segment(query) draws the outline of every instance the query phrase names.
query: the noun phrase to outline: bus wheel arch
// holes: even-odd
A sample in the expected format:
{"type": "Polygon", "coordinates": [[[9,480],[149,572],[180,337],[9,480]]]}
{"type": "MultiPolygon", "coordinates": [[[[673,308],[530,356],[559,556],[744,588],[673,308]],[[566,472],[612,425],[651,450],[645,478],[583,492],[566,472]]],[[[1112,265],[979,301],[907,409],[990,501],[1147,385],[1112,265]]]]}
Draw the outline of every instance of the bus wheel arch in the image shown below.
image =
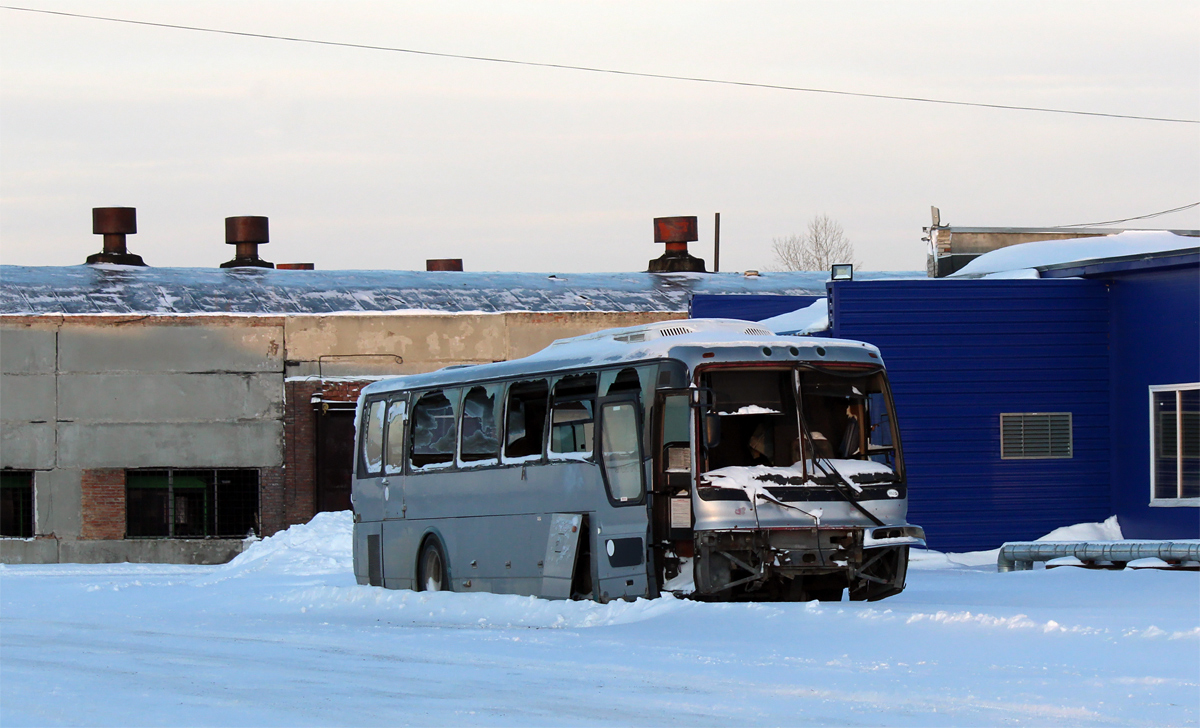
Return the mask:
{"type": "Polygon", "coordinates": [[[444,546],[438,534],[430,532],[423,538],[417,555],[416,584],[416,591],[446,591],[451,590],[449,575],[449,567],[444,546]]]}

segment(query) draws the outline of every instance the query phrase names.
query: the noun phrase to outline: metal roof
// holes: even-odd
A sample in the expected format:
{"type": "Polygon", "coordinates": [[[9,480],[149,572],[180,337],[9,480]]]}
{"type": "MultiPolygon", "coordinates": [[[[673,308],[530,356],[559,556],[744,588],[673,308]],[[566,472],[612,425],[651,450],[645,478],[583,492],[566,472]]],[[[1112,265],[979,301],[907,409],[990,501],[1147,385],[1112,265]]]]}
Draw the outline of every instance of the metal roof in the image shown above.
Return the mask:
{"type": "Polygon", "coordinates": [[[1079,261],[1036,267],[1042,278],[1099,277],[1128,273],[1136,271],[1161,270],[1200,265],[1200,247],[1183,250],[1105,258],[1103,259],[1079,261]]]}
{"type": "MultiPolygon", "coordinates": [[[[226,269],[135,267],[105,265],[53,267],[0,266],[0,315],[79,314],[131,314],[154,315],[218,314],[268,315],[403,312],[407,311],[460,312],[686,312],[693,293],[728,294],[824,295],[827,272],[771,272],[749,277],[741,273],[687,274],[613,273],[446,272],[345,270],[298,271],[245,268],[226,269]]],[[[858,273],[857,278],[901,278],[924,277],[923,273],[858,273]]]]}

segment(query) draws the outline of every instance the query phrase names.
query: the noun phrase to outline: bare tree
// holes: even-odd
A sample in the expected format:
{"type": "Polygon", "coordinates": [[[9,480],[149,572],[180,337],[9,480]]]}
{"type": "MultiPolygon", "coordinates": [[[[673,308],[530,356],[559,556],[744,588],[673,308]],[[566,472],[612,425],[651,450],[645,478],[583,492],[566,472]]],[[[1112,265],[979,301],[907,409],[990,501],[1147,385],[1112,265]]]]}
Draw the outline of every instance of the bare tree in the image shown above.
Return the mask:
{"type": "Polygon", "coordinates": [[[802,234],[773,239],[772,244],[775,257],[775,264],[780,270],[829,271],[833,264],[844,263],[851,263],[857,268],[861,266],[860,262],[854,259],[854,247],[839,223],[825,214],[821,214],[810,220],[807,231],[802,234]]]}

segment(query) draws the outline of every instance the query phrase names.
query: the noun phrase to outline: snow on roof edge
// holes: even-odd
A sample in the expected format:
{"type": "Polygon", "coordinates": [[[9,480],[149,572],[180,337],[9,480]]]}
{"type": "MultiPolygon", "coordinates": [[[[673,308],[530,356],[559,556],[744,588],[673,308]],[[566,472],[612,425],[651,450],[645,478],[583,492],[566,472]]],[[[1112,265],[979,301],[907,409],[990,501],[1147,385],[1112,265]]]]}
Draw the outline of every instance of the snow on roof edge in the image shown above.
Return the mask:
{"type": "Polygon", "coordinates": [[[948,278],[968,278],[991,274],[1102,260],[1120,257],[1159,254],[1200,248],[1200,239],[1167,231],[1125,231],[1117,235],[1028,242],[1005,247],[980,255],[948,278]]]}

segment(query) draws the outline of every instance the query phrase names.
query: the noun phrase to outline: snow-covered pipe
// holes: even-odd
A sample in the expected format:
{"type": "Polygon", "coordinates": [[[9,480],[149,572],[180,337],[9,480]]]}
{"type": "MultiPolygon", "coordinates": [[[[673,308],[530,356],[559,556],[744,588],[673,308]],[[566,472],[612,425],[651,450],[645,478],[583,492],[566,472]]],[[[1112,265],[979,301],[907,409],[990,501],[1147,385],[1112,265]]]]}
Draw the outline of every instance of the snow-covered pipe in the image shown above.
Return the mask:
{"type": "Polygon", "coordinates": [[[1073,556],[1082,561],[1127,562],[1145,558],[1156,558],[1166,561],[1185,562],[1200,562],[1200,542],[1144,541],[1114,541],[1110,542],[1011,542],[1003,544],[997,558],[998,572],[1033,569],[1033,562],[1073,556]]]}

